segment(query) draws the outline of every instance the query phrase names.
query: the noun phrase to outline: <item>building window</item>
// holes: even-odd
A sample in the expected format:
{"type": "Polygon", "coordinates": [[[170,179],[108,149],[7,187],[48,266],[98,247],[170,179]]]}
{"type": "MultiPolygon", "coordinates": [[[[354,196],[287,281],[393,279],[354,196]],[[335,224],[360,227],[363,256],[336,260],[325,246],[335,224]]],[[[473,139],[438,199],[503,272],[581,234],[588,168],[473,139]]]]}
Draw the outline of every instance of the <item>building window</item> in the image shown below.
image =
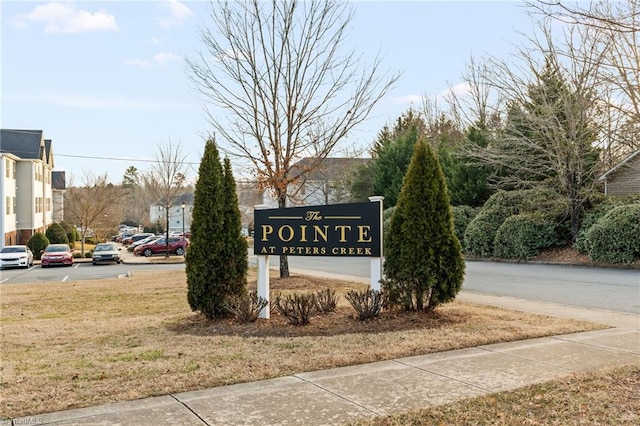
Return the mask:
{"type": "Polygon", "coordinates": [[[52,209],[51,202],[51,198],[46,198],[46,211],[51,211],[52,209]]]}
{"type": "Polygon", "coordinates": [[[13,214],[16,214],[17,210],[17,204],[16,197],[12,197],[13,210],[13,214]]]}
{"type": "Polygon", "coordinates": [[[9,159],[7,159],[9,158],[5,159],[5,174],[8,179],[10,176],[10,169],[11,163],[9,159]]]}
{"type": "Polygon", "coordinates": [[[6,215],[7,215],[11,214],[11,209],[10,211],[11,205],[11,198],[7,196],[6,199],[6,215]]]}

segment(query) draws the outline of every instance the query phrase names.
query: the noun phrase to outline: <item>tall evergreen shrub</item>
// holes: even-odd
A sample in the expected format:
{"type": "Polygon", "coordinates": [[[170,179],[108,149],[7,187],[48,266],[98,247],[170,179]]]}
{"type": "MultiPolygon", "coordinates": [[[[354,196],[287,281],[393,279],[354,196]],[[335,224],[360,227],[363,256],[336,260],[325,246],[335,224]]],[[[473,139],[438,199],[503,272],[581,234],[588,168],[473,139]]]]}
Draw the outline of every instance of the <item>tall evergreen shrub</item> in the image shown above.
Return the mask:
{"type": "Polygon", "coordinates": [[[231,314],[225,304],[227,298],[233,295],[242,296],[246,290],[244,287],[243,266],[246,273],[247,255],[246,244],[242,253],[239,248],[240,228],[240,221],[236,198],[230,196],[232,176],[230,170],[225,176],[220,161],[219,152],[213,140],[207,140],[199,169],[199,176],[195,189],[190,244],[186,257],[186,269],[188,289],[188,302],[192,310],[201,312],[209,319],[225,317],[231,314]],[[235,203],[235,207],[228,205],[235,203]]]}
{"type": "Polygon", "coordinates": [[[63,220],[60,224],[64,230],[67,236],[70,247],[74,247],[77,240],[77,230],[73,226],[68,223],[64,221],[63,220]]]}
{"type": "Polygon", "coordinates": [[[47,229],[45,233],[46,236],[49,240],[51,244],[69,244],[69,239],[63,227],[58,223],[52,223],[47,229]]]}
{"type": "Polygon", "coordinates": [[[431,311],[439,305],[450,301],[455,298],[461,287],[464,277],[464,262],[459,241],[455,235],[451,208],[445,178],[436,156],[428,143],[421,139],[416,144],[408,170],[405,176],[395,212],[392,217],[386,247],[386,260],[384,266],[386,277],[383,283],[383,289],[392,303],[400,303],[405,310],[431,311]]]}
{"type": "Polygon", "coordinates": [[[41,251],[45,249],[49,245],[50,241],[42,232],[37,232],[28,240],[27,245],[31,250],[36,260],[40,260],[41,256],[41,251]]]}

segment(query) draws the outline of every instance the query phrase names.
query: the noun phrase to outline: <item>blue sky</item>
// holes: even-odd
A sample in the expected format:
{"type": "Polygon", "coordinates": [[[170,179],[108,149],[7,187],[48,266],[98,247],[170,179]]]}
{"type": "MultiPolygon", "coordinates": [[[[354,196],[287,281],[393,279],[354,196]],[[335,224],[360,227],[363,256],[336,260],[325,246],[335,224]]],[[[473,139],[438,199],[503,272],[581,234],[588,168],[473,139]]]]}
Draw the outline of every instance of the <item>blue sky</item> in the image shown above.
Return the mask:
{"type": "MultiPolygon", "coordinates": [[[[208,1],[108,1],[38,2],[2,0],[1,5],[1,107],[0,124],[2,128],[43,130],[46,138],[53,140],[55,168],[74,175],[79,184],[85,169],[97,174],[107,173],[111,182],[120,182],[125,169],[132,165],[142,171],[151,165],[141,160],[152,160],[159,145],[179,142],[189,162],[194,162],[191,177],[195,175],[209,127],[200,104],[188,82],[183,58],[200,50],[199,29],[206,22],[208,1]]],[[[522,4],[514,1],[406,1],[352,1],[355,13],[350,34],[353,47],[369,60],[379,53],[383,55],[384,68],[403,73],[397,84],[375,108],[369,118],[350,135],[350,143],[369,146],[381,128],[412,106],[419,107],[421,96],[436,97],[462,82],[461,75],[472,54],[478,58],[488,54],[500,57],[513,51],[513,45],[534,27],[522,4]]]]}

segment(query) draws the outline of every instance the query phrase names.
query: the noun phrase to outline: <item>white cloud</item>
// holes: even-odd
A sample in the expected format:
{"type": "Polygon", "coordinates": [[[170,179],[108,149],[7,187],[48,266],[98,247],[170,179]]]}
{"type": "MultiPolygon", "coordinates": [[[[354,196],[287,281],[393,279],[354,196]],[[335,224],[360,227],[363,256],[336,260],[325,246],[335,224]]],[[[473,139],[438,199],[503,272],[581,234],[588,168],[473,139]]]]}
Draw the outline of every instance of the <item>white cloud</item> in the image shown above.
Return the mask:
{"type": "Polygon", "coordinates": [[[464,82],[465,83],[460,83],[453,86],[442,92],[438,96],[438,98],[443,98],[443,99],[447,98],[453,94],[457,97],[465,97],[471,93],[471,89],[468,83],[464,82]]]}
{"type": "Polygon", "coordinates": [[[409,95],[398,97],[396,97],[392,99],[392,103],[396,105],[401,105],[408,104],[412,105],[418,103],[422,103],[423,97],[419,95],[411,94],[409,95]]]}
{"type": "Polygon", "coordinates": [[[62,107],[89,109],[107,109],[152,110],[156,110],[168,108],[175,108],[176,104],[147,100],[138,100],[118,97],[91,96],[82,94],[55,92],[42,92],[37,94],[22,94],[18,96],[11,96],[11,98],[24,102],[37,102],[62,107]]]}
{"type": "Polygon", "coordinates": [[[183,4],[176,0],[165,0],[160,7],[166,13],[168,13],[168,16],[163,16],[158,18],[158,22],[160,26],[166,28],[180,25],[190,17],[195,15],[193,11],[183,4]]]}
{"type": "Polygon", "coordinates": [[[161,52],[154,55],[153,60],[162,65],[166,64],[167,62],[179,60],[181,59],[181,57],[170,52],[161,52]]]}
{"type": "Polygon", "coordinates": [[[76,33],[100,30],[119,30],[114,15],[107,13],[103,8],[94,13],[78,9],[73,3],[62,3],[52,2],[42,5],[36,6],[29,14],[16,16],[11,20],[14,27],[21,29],[25,29],[29,23],[43,23],[45,32],[48,33],[76,33]]]}
{"type": "Polygon", "coordinates": [[[149,68],[151,64],[148,60],[132,59],[127,59],[123,62],[127,65],[136,67],[141,68],[149,68]]]}

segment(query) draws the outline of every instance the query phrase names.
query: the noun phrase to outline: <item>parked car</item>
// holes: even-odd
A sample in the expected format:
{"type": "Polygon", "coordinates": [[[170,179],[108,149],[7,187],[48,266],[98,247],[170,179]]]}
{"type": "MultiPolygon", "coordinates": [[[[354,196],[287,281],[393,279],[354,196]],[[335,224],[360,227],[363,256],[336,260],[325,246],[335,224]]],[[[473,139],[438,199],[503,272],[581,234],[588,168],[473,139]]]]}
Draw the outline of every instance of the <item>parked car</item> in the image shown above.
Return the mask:
{"type": "Polygon", "coordinates": [[[32,252],[28,246],[24,245],[9,245],[11,246],[6,246],[0,249],[0,269],[11,267],[20,267],[27,268],[33,265],[33,261],[34,257],[32,252]]]}
{"type": "Polygon", "coordinates": [[[96,265],[100,263],[109,263],[114,262],[117,264],[121,263],[121,259],[120,252],[121,248],[112,243],[100,243],[95,246],[93,253],[92,260],[92,264],[96,265]]]}
{"type": "Polygon", "coordinates": [[[138,233],[131,236],[122,239],[121,243],[125,245],[128,245],[136,241],[138,241],[154,235],[153,233],[138,233]]]}
{"type": "Polygon", "coordinates": [[[74,262],[73,256],[69,245],[65,244],[49,244],[41,253],[41,267],[43,268],[54,265],[72,266],[74,262]]]}
{"type": "Polygon", "coordinates": [[[117,236],[115,240],[116,242],[120,243],[124,240],[136,234],[132,232],[129,233],[122,233],[117,236]]]}
{"type": "Polygon", "coordinates": [[[153,235],[144,239],[136,241],[128,245],[127,249],[129,252],[133,252],[133,251],[137,246],[149,243],[161,238],[163,237],[160,235],[153,235]]]}
{"type": "MultiPolygon", "coordinates": [[[[151,256],[154,254],[166,254],[166,237],[162,237],[150,243],[137,246],[132,252],[136,255],[143,255],[147,257],[151,256]]],[[[189,243],[187,239],[180,237],[169,237],[169,254],[184,255],[186,249],[189,243]]]]}

